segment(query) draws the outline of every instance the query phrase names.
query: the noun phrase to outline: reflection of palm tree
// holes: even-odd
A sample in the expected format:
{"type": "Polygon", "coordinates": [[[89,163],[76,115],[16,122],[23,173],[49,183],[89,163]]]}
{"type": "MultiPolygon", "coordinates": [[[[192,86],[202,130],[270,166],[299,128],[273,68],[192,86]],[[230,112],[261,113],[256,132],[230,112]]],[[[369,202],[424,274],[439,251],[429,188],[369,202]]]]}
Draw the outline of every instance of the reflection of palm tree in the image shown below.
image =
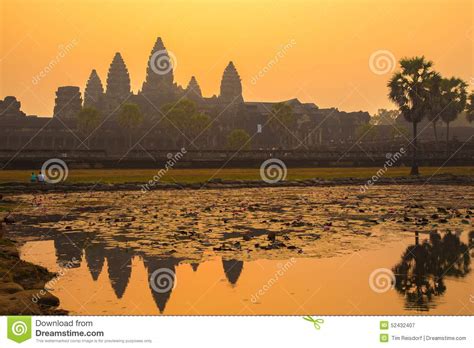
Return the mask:
{"type": "Polygon", "coordinates": [[[153,297],[154,301],[158,308],[161,314],[163,313],[173,290],[176,280],[176,272],[175,267],[179,264],[179,260],[174,258],[161,259],[161,258],[154,256],[144,256],[144,264],[147,270],[148,276],[148,284],[153,297]],[[173,277],[167,279],[171,282],[166,284],[166,291],[157,291],[151,286],[150,279],[155,271],[161,270],[169,271],[167,274],[173,275],[173,277]]]}
{"type": "Polygon", "coordinates": [[[244,262],[243,261],[233,260],[222,260],[222,262],[224,270],[226,277],[231,285],[235,286],[240,276],[243,269],[244,262]]]}
{"type": "Polygon", "coordinates": [[[118,299],[122,298],[130,279],[132,270],[132,259],[133,255],[126,250],[121,248],[115,247],[116,248],[106,250],[105,253],[107,259],[109,278],[112,287],[118,299]]]}
{"type": "MultiPolygon", "coordinates": [[[[474,251],[474,231],[471,231],[469,234],[469,249],[472,251],[474,251]]],[[[470,254],[474,256],[474,253],[470,254]]]]}
{"type": "Polygon", "coordinates": [[[443,237],[437,232],[430,233],[430,240],[426,241],[421,244],[410,245],[402,255],[401,260],[398,264],[394,266],[393,271],[396,277],[395,287],[397,291],[405,296],[406,304],[406,308],[428,311],[432,305],[433,297],[442,295],[447,290],[443,280],[445,276],[463,277],[469,273],[470,258],[467,245],[461,242],[458,237],[450,232],[446,233],[443,237]]]}
{"type": "Polygon", "coordinates": [[[195,263],[191,263],[192,270],[195,272],[196,272],[200,264],[199,262],[195,263]]]}

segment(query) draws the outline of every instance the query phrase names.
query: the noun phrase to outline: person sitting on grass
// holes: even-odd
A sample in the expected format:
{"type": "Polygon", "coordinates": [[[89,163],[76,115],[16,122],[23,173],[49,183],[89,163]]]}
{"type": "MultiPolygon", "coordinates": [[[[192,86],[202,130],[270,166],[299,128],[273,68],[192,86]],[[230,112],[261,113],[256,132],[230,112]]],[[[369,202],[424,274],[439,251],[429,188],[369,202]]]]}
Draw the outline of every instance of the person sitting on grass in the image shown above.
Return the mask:
{"type": "Polygon", "coordinates": [[[31,174],[30,180],[32,183],[37,182],[37,177],[35,173],[34,172],[32,173],[31,174]]]}
{"type": "Polygon", "coordinates": [[[38,176],[37,177],[39,183],[43,183],[45,182],[45,178],[43,174],[41,173],[43,172],[39,172],[38,176]]]}

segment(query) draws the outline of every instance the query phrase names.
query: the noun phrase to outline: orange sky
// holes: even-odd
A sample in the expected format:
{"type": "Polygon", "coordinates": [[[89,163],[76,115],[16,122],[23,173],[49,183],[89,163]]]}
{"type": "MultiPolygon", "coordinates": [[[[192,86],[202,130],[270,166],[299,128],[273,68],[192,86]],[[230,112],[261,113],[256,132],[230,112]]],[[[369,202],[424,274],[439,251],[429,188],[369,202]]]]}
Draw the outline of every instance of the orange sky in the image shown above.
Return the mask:
{"type": "Polygon", "coordinates": [[[10,94],[18,97],[26,114],[51,115],[54,104],[54,92],[60,85],[77,85],[83,89],[91,69],[96,68],[105,85],[107,69],[116,51],[121,52],[130,72],[133,92],[138,91],[144,79],[148,56],[157,36],[161,36],[166,46],[177,58],[175,81],[185,86],[191,75],[195,75],[205,96],[218,94],[221,75],[228,61],[233,60],[242,78],[245,100],[283,100],[296,97],[303,101],[314,102],[321,107],[337,107],[344,111],[365,110],[373,112],[382,107],[392,107],[387,98],[386,82],[391,74],[374,74],[369,67],[369,58],[375,51],[388,50],[397,58],[423,54],[435,62],[435,67],[446,76],[455,75],[473,83],[474,18],[472,0],[228,0],[164,0],[82,0],[0,0],[0,99],[10,94]],[[253,78],[278,54],[280,60],[257,79],[253,78]],[[55,65],[39,79],[35,78],[59,55],[55,65]]]}

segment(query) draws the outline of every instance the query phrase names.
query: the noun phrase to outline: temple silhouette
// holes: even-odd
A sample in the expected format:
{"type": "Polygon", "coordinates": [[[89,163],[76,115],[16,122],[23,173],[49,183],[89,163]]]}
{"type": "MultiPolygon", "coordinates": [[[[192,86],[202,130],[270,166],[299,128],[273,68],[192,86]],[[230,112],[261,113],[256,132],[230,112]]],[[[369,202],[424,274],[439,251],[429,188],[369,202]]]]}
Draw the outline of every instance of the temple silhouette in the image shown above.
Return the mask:
{"type": "MultiPolygon", "coordinates": [[[[132,103],[138,105],[145,118],[136,138],[141,138],[140,145],[147,149],[160,149],[181,148],[180,141],[171,135],[162,122],[157,123],[163,116],[162,107],[168,103],[174,103],[182,99],[192,100],[199,111],[209,116],[212,121],[211,127],[199,138],[199,149],[222,149],[226,147],[228,136],[234,129],[243,129],[253,137],[252,149],[275,148],[282,145],[277,142],[279,130],[272,129],[267,122],[272,115],[275,102],[246,101],[243,96],[241,79],[236,66],[233,62],[229,62],[222,74],[219,94],[208,97],[203,96],[197,78],[193,75],[186,87],[180,86],[175,82],[172,66],[167,67],[162,64],[171,64],[172,60],[161,38],[158,37],[151,51],[146,69],[146,78],[137,94],[132,92],[127,64],[119,51],[114,55],[106,76],[100,76],[95,69],[92,70],[82,93],[80,86],[61,86],[56,90],[55,104],[52,118],[48,117],[27,116],[21,109],[21,102],[11,95],[0,101],[0,149],[49,149],[60,150],[85,149],[83,141],[89,134],[83,135],[78,128],[77,116],[83,107],[94,107],[101,113],[101,125],[91,133],[88,143],[88,148],[104,150],[111,154],[124,152],[129,149],[126,135],[129,130],[119,126],[117,116],[123,103],[132,103]],[[35,141],[29,141],[33,136],[35,141]]],[[[356,127],[369,122],[370,116],[367,112],[343,112],[333,108],[322,109],[313,103],[303,103],[296,99],[280,101],[291,106],[295,121],[287,126],[294,135],[293,143],[286,145],[292,148],[342,142],[346,142],[356,137],[356,127]]]]}

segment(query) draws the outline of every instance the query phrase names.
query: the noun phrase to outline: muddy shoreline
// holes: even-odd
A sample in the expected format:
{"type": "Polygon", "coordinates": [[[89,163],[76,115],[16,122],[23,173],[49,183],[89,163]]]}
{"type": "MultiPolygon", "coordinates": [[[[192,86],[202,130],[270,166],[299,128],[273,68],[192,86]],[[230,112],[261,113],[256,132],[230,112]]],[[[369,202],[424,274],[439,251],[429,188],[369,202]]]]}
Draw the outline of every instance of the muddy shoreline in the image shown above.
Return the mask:
{"type": "Polygon", "coordinates": [[[21,260],[19,256],[17,243],[9,239],[5,239],[0,236],[0,315],[66,315],[66,311],[57,309],[60,300],[45,289],[45,285],[56,276],[54,273],[49,272],[46,268],[21,260]]]}
{"type": "Polygon", "coordinates": [[[14,182],[0,184],[0,193],[66,192],[109,191],[134,191],[139,190],[143,192],[158,190],[180,190],[187,189],[191,190],[206,189],[226,189],[278,187],[321,187],[344,186],[350,185],[355,186],[360,186],[361,191],[369,189],[373,186],[382,185],[422,185],[426,184],[435,185],[474,185],[474,177],[470,176],[461,176],[449,174],[425,176],[410,176],[383,178],[374,179],[368,178],[354,178],[350,177],[346,178],[324,179],[317,178],[300,180],[287,180],[274,183],[268,183],[262,180],[232,180],[212,179],[205,182],[189,183],[133,182],[116,184],[100,183],[67,183],[45,184],[14,182]]]}

